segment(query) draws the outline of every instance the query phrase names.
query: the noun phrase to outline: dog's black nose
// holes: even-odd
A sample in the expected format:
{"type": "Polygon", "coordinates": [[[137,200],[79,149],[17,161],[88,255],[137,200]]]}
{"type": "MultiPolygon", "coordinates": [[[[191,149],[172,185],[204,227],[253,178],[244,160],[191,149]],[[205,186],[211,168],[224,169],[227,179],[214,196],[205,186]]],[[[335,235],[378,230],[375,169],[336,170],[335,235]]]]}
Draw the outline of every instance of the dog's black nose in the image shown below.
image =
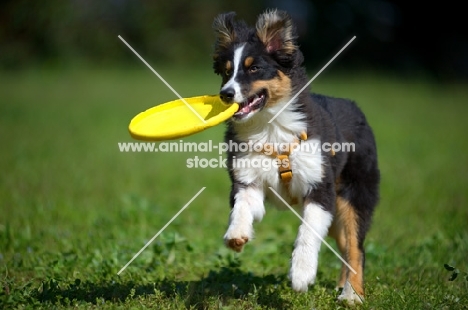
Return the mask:
{"type": "Polygon", "coordinates": [[[227,89],[222,89],[220,92],[220,97],[223,101],[228,103],[232,102],[235,95],[235,91],[234,88],[225,88],[227,89]]]}

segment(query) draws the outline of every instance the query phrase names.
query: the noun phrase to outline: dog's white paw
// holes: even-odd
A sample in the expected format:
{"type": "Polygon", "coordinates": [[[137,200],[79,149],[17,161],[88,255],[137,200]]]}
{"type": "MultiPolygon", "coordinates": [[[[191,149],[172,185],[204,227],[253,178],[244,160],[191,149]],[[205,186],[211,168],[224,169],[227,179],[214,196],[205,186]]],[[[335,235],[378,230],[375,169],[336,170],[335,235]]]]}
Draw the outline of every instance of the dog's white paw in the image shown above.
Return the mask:
{"type": "Polygon", "coordinates": [[[244,246],[247,242],[253,238],[253,229],[250,224],[250,227],[243,227],[239,225],[233,226],[235,225],[230,225],[224,237],[224,241],[227,247],[237,252],[241,252],[244,246]]]}
{"type": "Polygon", "coordinates": [[[348,303],[350,305],[358,304],[362,304],[364,300],[364,298],[358,295],[353,288],[349,281],[346,281],[345,285],[344,285],[342,293],[336,298],[340,301],[348,303]]]}
{"type": "Polygon", "coordinates": [[[295,291],[302,292],[307,292],[309,285],[314,284],[316,277],[317,266],[317,262],[309,255],[304,255],[309,252],[299,247],[294,250],[292,259],[291,263],[291,267],[289,277],[291,279],[292,287],[295,291]]]}

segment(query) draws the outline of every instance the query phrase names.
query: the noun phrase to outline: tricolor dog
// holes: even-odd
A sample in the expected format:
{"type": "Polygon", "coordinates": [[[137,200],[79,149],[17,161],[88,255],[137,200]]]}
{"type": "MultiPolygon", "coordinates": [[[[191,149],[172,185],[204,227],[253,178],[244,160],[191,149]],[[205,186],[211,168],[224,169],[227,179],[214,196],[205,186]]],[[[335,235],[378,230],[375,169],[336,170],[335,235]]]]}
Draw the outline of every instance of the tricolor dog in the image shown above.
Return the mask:
{"type": "Polygon", "coordinates": [[[343,263],[338,286],[344,289],[338,299],[352,302],[361,302],[364,296],[364,286],[363,279],[365,256],[363,243],[371,222],[371,218],[379,196],[379,173],[375,140],[371,128],[362,112],[353,101],[299,91],[309,81],[302,65],[303,56],[296,43],[296,33],[291,19],[286,12],[271,10],[260,15],[254,27],[249,27],[242,21],[235,21],[233,12],[216,16],[213,26],[217,36],[214,53],[214,70],[222,79],[220,97],[227,103],[238,102],[241,108],[227,122],[226,142],[234,144],[262,145],[266,148],[242,150],[231,148],[228,152],[228,168],[232,185],[230,199],[231,209],[228,228],[224,238],[226,246],[238,252],[254,237],[253,222],[261,220],[265,213],[264,201],[268,200],[276,205],[284,207],[284,202],[277,198],[274,191],[299,210],[305,223],[300,225],[292,256],[289,276],[294,290],[305,292],[316,278],[319,251],[322,239],[329,235],[335,239],[342,256],[352,269],[343,263]],[[271,162],[271,169],[246,165],[250,161],[271,162]],[[334,148],[338,145],[354,146],[344,149],[334,148]],[[242,158],[244,165],[236,164],[242,158]]]}

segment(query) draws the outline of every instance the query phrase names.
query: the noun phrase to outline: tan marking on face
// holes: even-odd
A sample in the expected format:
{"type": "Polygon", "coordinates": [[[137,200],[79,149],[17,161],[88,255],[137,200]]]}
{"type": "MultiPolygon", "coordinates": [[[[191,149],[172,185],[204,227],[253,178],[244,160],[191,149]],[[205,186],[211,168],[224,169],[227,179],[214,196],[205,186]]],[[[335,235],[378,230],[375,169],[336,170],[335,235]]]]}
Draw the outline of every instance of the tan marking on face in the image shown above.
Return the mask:
{"type": "Polygon", "coordinates": [[[245,68],[249,68],[252,64],[254,60],[254,58],[250,56],[248,57],[244,60],[244,64],[245,68]]]}
{"type": "Polygon", "coordinates": [[[278,76],[270,80],[261,80],[253,82],[251,91],[249,95],[250,96],[259,92],[263,89],[266,89],[268,97],[268,100],[266,104],[267,107],[271,107],[275,105],[282,100],[290,98],[291,92],[291,79],[279,70],[278,71],[278,76]]]}
{"type": "Polygon", "coordinates": [[[232,69],[232,63],[231,61],[227,61],[225,67],[226,67],[226,71],[231,71],[232,69]]]}
{"type": "Polygon", "coordinates": [[[358,237],[358,230],[357,215],[355,210],[349,202],[341,197],[336,198],[336,216],[330,229],[329,235],[333,237],[336,241],[339,249],[347,262],[358,274],[354,274],[344,263],[342,266],[338,287],[344,287],[346,280],[348,280],[357,294],[364,297],[363,272],[363,257],[359,248],[358,237]]]}

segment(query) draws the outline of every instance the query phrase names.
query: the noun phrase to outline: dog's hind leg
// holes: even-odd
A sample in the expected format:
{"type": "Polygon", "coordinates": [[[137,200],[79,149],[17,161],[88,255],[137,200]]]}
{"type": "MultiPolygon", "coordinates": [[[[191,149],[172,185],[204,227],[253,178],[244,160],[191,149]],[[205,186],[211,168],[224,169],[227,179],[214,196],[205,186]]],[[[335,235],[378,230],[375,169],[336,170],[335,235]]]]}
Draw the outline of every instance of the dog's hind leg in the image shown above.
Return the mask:
{"type": "Polygon", "coordinates": [[[265,213],[263,199],[264,201],[264,194],[261,188],[251,186],[247,187],[233,186],[231,194],[232,199],[231,200],[232,208],[229,220],[229,226],[224,237],[225,244],[234,251],[238,252],[242,251],[243,247],[248,241],[252,239],[254,234],[253,225],[253,220],[260,221],[263,217],[265,213]]]}
{"type": "Polygon", "coordinates": [[[364,241],[371,222],[373,211],[378,201],[379,195],[379,184],[380,174],[377,165],[377,158],[375,152],[375,146],[369,128],[367,133],[360,133],[360,136],[368,138],[366,139],[356,140],[356,152],[349,154],[348,162],[341,173],[340,178],[340,184],[337,191],[336,210],[336,222],[340,225],[332,225],[340,227],[338,235],[343,237],[336,238],[340,248],[345,248],[344,255],[348,264],[355,270],[353,271],[346,267],[346,277],[342,274],[339,285],[343,285],[342,294],[337,298],[340,300],[345,300],[350,303],[361,302],[364,295],[364,272],[365,260],[364,241]]]}
{"type": "Polygon", "coordinates": [[[362,303],[364,296],[363,276],[364,268],[364,259],[363,240],[359,240],[358,234],[359,230],[357,215],[354,209],[349,202],[341,197],[337,197],[336,204],[336,216],[330,230],[330,234],[337,242],[338,247],[343,257],[348,264],[342,264],[340,279],[337,286],[344,289],[338,299],[345,300],[350,303],[362,303]]]}
{"type": "MultiPolygon", "coordinates": [[[[338,211],[336,216],[335,216],[329,231],[329,236],[335,239],[337,245],[343,259],[347,260],[347,243],[346,235],[343,223],[339,216],[338,211]]],[[[339,290],[343,288],[347,279],[348,273],[348,268],[346,264],[342,263],[340,275],[336,289],[339,290]]]]}

